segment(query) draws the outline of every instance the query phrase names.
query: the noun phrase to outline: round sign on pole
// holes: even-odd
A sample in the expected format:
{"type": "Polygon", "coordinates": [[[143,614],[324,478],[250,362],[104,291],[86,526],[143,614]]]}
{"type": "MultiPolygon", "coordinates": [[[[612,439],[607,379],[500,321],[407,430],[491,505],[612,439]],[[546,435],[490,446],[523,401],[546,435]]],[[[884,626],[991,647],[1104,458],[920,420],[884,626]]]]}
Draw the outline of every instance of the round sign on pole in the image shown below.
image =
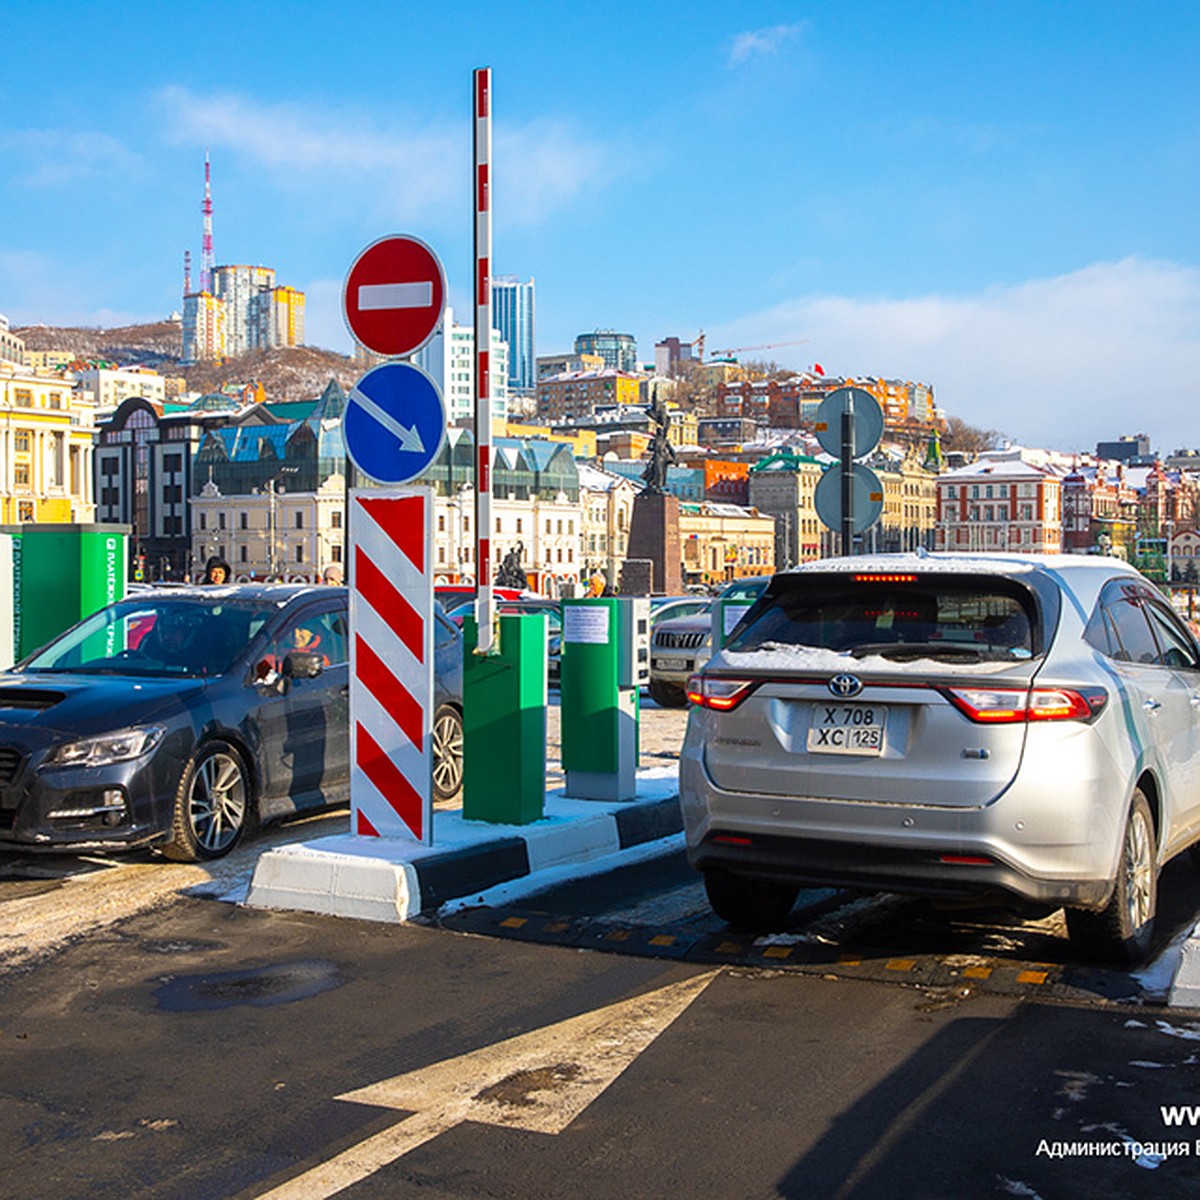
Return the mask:
{"type": "Polygon", "coordinates": [[[446,287],[442,264],[431,248],[418,238],[404,235],[393,235],[375,241],[362,251],[351,266],[343,286],[343,312],[349,330],[364,348],[385,357],[406,357],[423,347],[433,336],[441,322],[445,305],[446,287]]]}
{"type": "Polygon", "coordinates": [[[343,436],[347,453],[356,467],[376,482],[391,485],[408,482],[424,472],[439,452],[446,435],[444,402],[436,383],[421,369],[404,362],[389,362],[376,367],[362,376],[349,394],[343,420],[343,436]]]}
{"type": "MultiPolygon", "coordinates": [[[[861,534],[873,525],[882,513],[884,499],[883,486],[875,471],[857,462],[853,469],[853,513],[855,534],[861,534]]],[[[843,513],[841,489],[841,471],[835,466],[826,471],[818,482],[814,492],[814,501],[818,516],[827,527],[840,531],[843,513]]]]}
{"type": "Polygon", "coordinates": [[[878,444],[882,435],[884,424],[882,408],[872,394],[860,388],[841,388],[832,392],[822,401],[816,413],[814,429],[820,445],[827,453],[840,457],[842,450],[842,417],[852,399],[854,419],[854,455],[859,457],[869,454],[878,444]]]}

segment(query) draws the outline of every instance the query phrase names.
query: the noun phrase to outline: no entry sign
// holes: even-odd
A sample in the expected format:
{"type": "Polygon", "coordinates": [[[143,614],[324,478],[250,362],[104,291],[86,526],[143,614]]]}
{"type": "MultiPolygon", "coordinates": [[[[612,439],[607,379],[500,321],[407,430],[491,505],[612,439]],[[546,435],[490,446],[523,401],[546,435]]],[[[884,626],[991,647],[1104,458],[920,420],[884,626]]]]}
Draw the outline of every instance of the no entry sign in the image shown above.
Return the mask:
{"type": "Polygon", "coordinates": [[[377,240],[361,252],[350,268],[343,288],[343,310],[349,330],[363,347],[385,357],[409,356],[426,344],[437,330],[443,315],[446,290],[443,268],[436,254],[421,240],[411,236],[394,235],[377,240]]]}

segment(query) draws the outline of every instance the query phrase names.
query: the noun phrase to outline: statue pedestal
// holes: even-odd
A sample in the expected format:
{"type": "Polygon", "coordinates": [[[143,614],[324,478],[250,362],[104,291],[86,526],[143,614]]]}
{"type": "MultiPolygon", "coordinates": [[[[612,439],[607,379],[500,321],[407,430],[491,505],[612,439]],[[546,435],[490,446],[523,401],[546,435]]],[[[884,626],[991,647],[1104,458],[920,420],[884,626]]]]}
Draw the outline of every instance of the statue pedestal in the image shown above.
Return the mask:
{"type": "Polygon", "coordinates": [[[678,497],[662,493],[642,492],[634,500],[627,554],[628,559],[647,559],[653,564],[651,590],[654,594],[677,595],[683,591],[678,497]]]}

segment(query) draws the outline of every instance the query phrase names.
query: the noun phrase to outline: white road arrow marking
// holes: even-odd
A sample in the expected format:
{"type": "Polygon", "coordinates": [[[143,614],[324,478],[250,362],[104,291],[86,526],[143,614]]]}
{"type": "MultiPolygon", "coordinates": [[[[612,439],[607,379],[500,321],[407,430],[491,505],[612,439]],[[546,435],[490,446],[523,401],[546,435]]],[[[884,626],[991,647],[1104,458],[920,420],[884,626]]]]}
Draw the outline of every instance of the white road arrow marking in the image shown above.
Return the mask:
{"type": "Polygon", "coordinates": [[[466,1120],[548,1134],[559,1134],[627,1068],[699,995],[718,973],[711,972],[336,1097],[343,1100],[410,1111],[414,1114],[263,1195],[259,1200],[325,1200],[466,1120]]]}
{"type": "Polygon", "coordinates": [[[351,391],[349,399],[359,404],[365,412],[398,438],[401,450],[417,453],[423,453],[425,449],[423,441],[415,424],[410,428],[403,425],[394,418],[356,386],[351,391]]]}
{"type": "Polygon", "coordinates": [[[431,281],[366,285],[360,285],[358,291],[358,311],[373,311],[394,309],[423,308],[431,307],[433,303],[433,285],[431,281]]]}

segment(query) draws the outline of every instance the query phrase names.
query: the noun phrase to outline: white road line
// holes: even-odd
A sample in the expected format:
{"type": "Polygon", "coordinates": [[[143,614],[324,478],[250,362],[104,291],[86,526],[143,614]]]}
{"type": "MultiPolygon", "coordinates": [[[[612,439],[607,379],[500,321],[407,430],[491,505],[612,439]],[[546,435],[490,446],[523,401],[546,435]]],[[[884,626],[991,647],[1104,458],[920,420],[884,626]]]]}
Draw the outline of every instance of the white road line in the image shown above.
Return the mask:
{"type": "Polygon", "coordinates": [[[409,1111],[414,1114],[264,1194],[259,1200],[327,1200],[464,1120],[553,1135],[562,1131],[582,1112],[698,997],[719,972],[714,970],[552,1025],[341,1095],[336,1099],[409,1111]]]}

